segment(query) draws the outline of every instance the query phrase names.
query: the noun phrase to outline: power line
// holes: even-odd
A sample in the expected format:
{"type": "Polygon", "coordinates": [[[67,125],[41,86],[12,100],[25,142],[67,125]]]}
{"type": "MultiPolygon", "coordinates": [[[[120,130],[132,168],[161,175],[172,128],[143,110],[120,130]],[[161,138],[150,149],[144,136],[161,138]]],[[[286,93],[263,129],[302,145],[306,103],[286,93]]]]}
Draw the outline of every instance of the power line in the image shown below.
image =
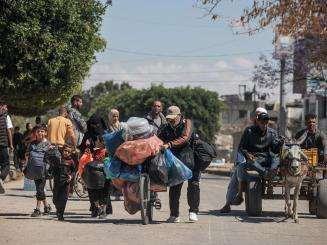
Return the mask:
{"type": "Polygon", "coordinates": [[[124,53],[125,53],[129,54],[147,56],[158,57],[164,57],[183,58],[202,58],[219,57],[234,56],[248,54],[252,54],[266,52],[270,52],[274,50],[267,50],[253,51],[243,52],[233,53],[229,53],[213,55],[184,55],[172,54],[168,54],[152,53],[135,51],[123,49],[109,48],[107,49],[115,52],[124,53]]]}
{"type": "Polygon", "coordinates": [[[184,83],[190,84],[195,83],[238,83],[250,82],[249,79],[245,80],[232,80],[234,81],[228,80],[223,81],[217,80],[197,80],[199,81],[193,80],[188,80],[184,81],[180,80],[160,80],[156,81],[146,80],[137,80],[119,79],[112,78],[108,79],[95,79],[89,78],[85,80],[85,82],[90,81],[111,81],[118,82],[137,83],[160,83],[158,84],[165,83],[173,83],[177,84],[184,83]]]}
{"type": "Polygon", "coordinates": [[[218,73],[231,72],[248,71],[252,71],[249,69],[232,69],[228,70],[223,70],[205,71],[195,71],[193,72],[189,71],[171,72],[148,72],[150,73],[134,72],[97,72],[92,74],[92,73],[89,75],[166,75],[185,74],[203,74],[218,73]]]}
{"type": "Polygon", "coordinates": [[[140,23],[150,25],[160,26],[164,26],[182,28],[199,28],[210,29],[214,27],[215,26],[203,25],[187,25],[171,23],[166,23],[154,21],[151,21],[143,19],[133,19],[124,17],[116,16],[110,16],[109,14],[109,18],[115,19],[121,21],[129,22],[134,24],[135,23],[140,23]]]}

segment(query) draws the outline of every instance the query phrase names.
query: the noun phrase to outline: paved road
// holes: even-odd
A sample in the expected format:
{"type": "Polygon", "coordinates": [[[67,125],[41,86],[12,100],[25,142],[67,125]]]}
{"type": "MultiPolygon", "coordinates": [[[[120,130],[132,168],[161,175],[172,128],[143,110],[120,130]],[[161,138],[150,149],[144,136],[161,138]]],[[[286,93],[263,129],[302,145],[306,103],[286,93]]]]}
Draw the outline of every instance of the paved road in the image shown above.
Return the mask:
{"type": "Polygon", "coordinates": [[[228,177],[205,175],[201,183],[201,211],[198,223],[188,223],[188,217],[185,189],[184,185],[181,208],[181,218],[183,222],[179,224],[168,224],[163,221],[169,216],[167,194],[163,192],[160,196],[163,202],[163,209],[155,212],[156,223],[147,226],[143,226],[140,221],[140,214],[138,213],[133,216],[126,214],[120,201],[114,202],[114,214],[105,221],[89,217],[87,201],[70,200],[68,204],[66,220],[63,224],[52,217],[29,218],[29,215],[34,207],[33,193],[21,190],[22,182],[12,182],[5,185],[8,189],[6,195],[0,195],[0,244],[21,244],[54,244],[58,245],[71,244],[102,244],[111,245],[130,244],[134,245],[153,244],[157,245],[164,244],[240,244],[244,245],[251,244],[275,244],[327,244],[327,220],[320,220],[308,214],[307,202],[300,200],[300,224],[296,224],[289,220],[282,223],[275,223],[276,219],[282,217],[283,201],[277,200],[264,202],[264,216],[260,218],[246,217],[243,205],[238,207],[230,215],[220,215],[217,209],[223,205],[226,187],[228,183],[228,177]]]}

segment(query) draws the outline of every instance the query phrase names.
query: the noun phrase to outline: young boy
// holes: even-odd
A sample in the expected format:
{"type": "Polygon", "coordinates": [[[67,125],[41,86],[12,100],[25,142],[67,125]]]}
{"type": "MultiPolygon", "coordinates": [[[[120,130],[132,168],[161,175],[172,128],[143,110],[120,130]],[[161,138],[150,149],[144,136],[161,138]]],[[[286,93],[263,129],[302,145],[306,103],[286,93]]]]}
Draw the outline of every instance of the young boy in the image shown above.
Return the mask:
{"type": "Polygon", "coordinates": [[[74,166],[74,162],[72,158],[73,147],[69,145],[64,145],[62,149],[62,158],[59,164],[54,165],[52,170],[52,174],[54,178],[53,198],[53,202],[56,208],[57,217],[59,221],[64,221],[64,217],[63,217],[69,193],[69,184],[73,177],[74,166]]]}
{"type": "Polygon", "coordinates": [[[51,206],[47,203],[46,198],[45,192],[44,190],[46,182],[44,156],[47,150],[49,149],[50,145],[49,141],[45,138],[46,134],[46,129],[43,125],[38,125],[33,128],[33,133],[36,139],[30,144],[26,155],[27,163],[26,169],[24,171],[26,177],[30,179],[34,180],[36,188],[36,201],[37,199],[36,207],[31,215],[33,217],[37,217],[41,216],[40,208],[42,202],[44,206],[44,215],[49,215],[51,210],[51,206]]]}

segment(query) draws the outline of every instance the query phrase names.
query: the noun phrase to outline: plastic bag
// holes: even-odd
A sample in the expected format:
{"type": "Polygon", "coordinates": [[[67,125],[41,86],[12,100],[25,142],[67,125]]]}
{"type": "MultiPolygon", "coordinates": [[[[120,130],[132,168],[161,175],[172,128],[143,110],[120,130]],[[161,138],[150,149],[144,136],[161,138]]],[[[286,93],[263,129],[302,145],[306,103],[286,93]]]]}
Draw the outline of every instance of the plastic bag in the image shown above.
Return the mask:
{"type": "Polygon", "coordinates": [[[126,123],[127,127],[127,133],[126,131],[127,136],[131,136],[133,138],[145,138],[145,137],[153,132],[153,126],[149,124],[148,120],[147,120],[144,118],[134,117],[130,117],[126,123]]]}
{"type": "Polygon", "coordinates": [[[155,135],[147,139],[142,139],[130,141],[128,141],[124,143],[117,148],[116,153],[117,157],[120,159],[124,162],[130,165],[134,165],[143,163],[146,159],[152,156],[155,156],[160,150],[160,148],[163,144],[163,142],[155,135]]]}
{"type": "Polygon", "coordinates": [[[132,183],[128,182],[123,186],[122,190],[124,198],[124,205],[125,209],[128,213],[132,215],[136,213],[140,210],[141,204],[139,190],[140,192],[139,183],[132,183]]]}
{"type": "Polygon", "coordinates": [[[94,161],[90,162],[85,166],[82,177],[88,189],[101,189],[104,187],[105,181],[105,176],[103,168],[103,163],[97,161],[94,161]]]}
{"type": "Polygon", "coordinates": [[[115,153],[117,148],[123,143],[124,143],[123,132],[125,130],[121,130],[116,132],[111,133],[107,133],[103,135],[104,143],[105,141],[105,146],[109,156],[113,157],[115,153]]]}
{"type": "Polygon", "coordinates": [[[140,165],[136,165],[132,166],[127,164],[123,162],[122,161],[120,171],[119,178],[130,182],[138,182],[139,180],[142,168],[142,166],[140,165]]]}
{"type": "Polygon", "coordinates": [[[114,156],[114,157],[110,159],[109,157],[104,159],[104,172],[107,179],[114,179],[119,177],[120,173],[121,164],[122,162],[118,158],[114,156]]]}
{"type": "Polygon", "coordinates": [[[141,172],[142,167],[141,165],[137,165],[131,166],[123,162],[115,156],[113,158],[109,160],[109,158],[104,160],[104,172],[107,179],[116,179],[118,178],[127,181],[133,182],[137,182],[139,179],[141,172]]]}
{"type": "Polygon", "coordinates": [[[161,185],[166,185],[168,182],[168,176],[169,166],[167,165],[165,157],[163,153],[161,152],[159,152],[155,157],[151,159],[146,163],[148,167],[148,172],[151,182],[161,185]]]}
{"type": "Polygon", "coordinates": [[[168,176],[168,183],[167,181],[168,186],[174,186],[179,184],[187,180],[192,178],[192,171],[176,157],[175,157],[169,149],[166,149],[164,153],[165,158],[167,166],[169,167],[168,176]]]}
{"type": "Polygon", "coordinates": [[[93,161],[93,157],[91,153],[89,152],[85,152],[81,157],[79,161],[78,170],[79,175],[82,176],[85,166],[86,165],[90,162],[93,161]]]}

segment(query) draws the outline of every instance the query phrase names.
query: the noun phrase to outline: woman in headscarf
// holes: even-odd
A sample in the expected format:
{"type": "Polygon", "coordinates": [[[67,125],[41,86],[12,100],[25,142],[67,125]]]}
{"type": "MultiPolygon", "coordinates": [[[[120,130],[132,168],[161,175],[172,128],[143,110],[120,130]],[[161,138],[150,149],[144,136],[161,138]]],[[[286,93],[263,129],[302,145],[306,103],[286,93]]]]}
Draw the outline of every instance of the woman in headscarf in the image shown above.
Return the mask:
{"type": "MultiPolygon", "coordinates": [[[[94,165],[96,162],[103,163],[105,149],[103,142],[102,136],[107,128],[105,123],[103,119],[94,113],[87,122],[87,131],[85,134],[80,147],[81,152],[83,153],[87,151],[91,152],[93,157],[94,161],[89,163],[94,165]]],[[[89,195],[91,216],[94,217],[104,218],[108,214],[112,214],[112,207],[109,190],[110,188],[110,181],[105,180],[104,187],[100,189],[94,187],[90,188],[88,187],[88,191],[89,195]]]]}
{"type": "Polygon", "coordinates": [[[116,132],[122,129],[122,126],[119,120],[119,111],[116,109],[111,109],[108,115],[109,123],[108,128],[109,132],[116,132]]]}

